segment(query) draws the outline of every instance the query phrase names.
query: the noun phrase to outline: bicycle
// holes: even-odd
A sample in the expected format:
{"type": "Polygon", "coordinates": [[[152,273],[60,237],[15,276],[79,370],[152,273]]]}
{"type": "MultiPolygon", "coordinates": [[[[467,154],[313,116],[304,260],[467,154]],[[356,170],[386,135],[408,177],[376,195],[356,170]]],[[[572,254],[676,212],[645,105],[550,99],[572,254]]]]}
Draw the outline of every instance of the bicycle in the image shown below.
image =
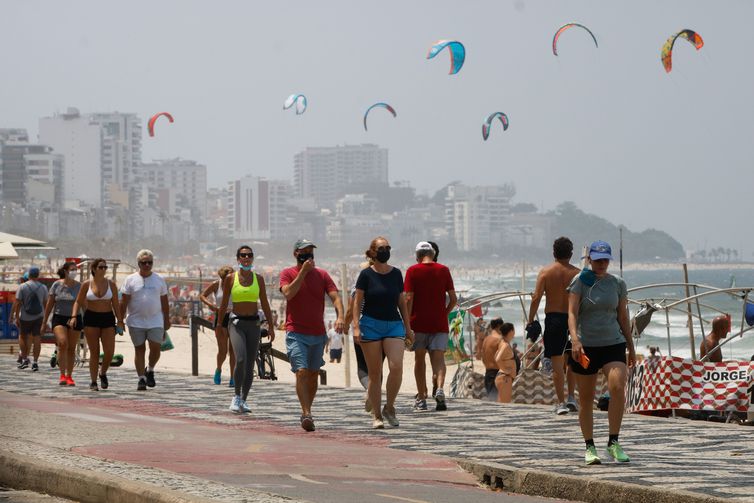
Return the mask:
{"type": "MultiPolygon", "coordinates": [[[[259,379],[277,380],[275,369],[274,359],[272,351],[272,342],[261,342],[260,344],[257,361],[257,370],[259,379]]],[[[260,338],[270,337],[266,328],[261,329],[260,338]]]]}

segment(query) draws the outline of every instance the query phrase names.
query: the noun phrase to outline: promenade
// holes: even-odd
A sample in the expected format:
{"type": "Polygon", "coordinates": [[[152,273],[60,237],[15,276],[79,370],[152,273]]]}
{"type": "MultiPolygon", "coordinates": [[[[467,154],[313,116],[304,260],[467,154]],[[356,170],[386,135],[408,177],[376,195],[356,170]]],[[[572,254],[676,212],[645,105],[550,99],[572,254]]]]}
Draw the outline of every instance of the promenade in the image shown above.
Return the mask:
{"type": "MultiPolygon", "coordinates": [[[[255,381],[250,400],[252,414],[244,417],[227,412],[232,393],[226,386],[215,386],[207,379],[157,371],[157,388],[138,393],[132,369],[114,368],[109,371],[111,389],[94,393],[87,390],[87,369],[76,369],[77,388],[57,387],[57,372],[44,365],[38,373],[16,370],[13,356],[0,356],[0,467],[6,477],[19,462],[60,467],[88,476],[120,479],[150,493],[138,501],[173,501],[152,488],[162,488],[193,501],[358,501],[362,503],[393,501],[540,501],[534,497],[497,492],[478,486],[477,477],[498,488],[563,499],[590,501],[754,501],[754,436],[748,427],[628,415],[620,439],[633,462],[626,464],[609,463],[588,467],[583,465],[583,447],[576,415],[554,416],[549,407],[496,404],[471,400],[449,400],[448,412],[412,413],[412,395],[402,395],[397,406],[401,427],[375,431],[363,409],[363,391],[322,386],[315,403],[316,432],[308,434],[300,429],[298,403],[291,383],[255,381]]],[[[606,462],[607,420],[604,413],[595,412],[597,445],[606,462]]]]}

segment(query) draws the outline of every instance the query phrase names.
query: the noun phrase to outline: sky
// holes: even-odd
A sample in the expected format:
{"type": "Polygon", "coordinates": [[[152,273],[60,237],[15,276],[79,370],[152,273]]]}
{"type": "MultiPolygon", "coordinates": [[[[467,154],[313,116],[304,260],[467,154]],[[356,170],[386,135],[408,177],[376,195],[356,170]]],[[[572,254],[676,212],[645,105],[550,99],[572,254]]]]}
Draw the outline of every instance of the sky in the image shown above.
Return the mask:
{"type": "Polygon", "coordinates": [[[113,111],[138,113],[144,122],[155,112],[170,111],[176,123],[158,123],[156,138],[144,137],[144,160],[181,157],[207,164],[209,185],[219,187],[245,174],[292,179],[294,155],[306,147],[374,143],[389,149],[390,180],[407,180],[421,193],[430,194],[455,179],[472,185],[513,183],[518,191],[514,202],[531,202],[548,211],[564,200],[637,232],[651,227],[669,232],[688,249],[723,246],[740,250],[743,258],[753,259],[754,243],[749,214],[754,175],[754,66],[752,62],[754,2],[557,0],[435,1],[238,1],[148,0],[112,1],[4,0],[0,26],[4,78],[0,79],[0,127],[25,127],[35,137],[39,119],[75,106],[83,113],[113,111]],[[686,27],[700,33],[706,45],[698,52],[682,39],[675,46],[672,73],[666,74],[660,62],[660,48],[670,35],[686,27]],[[460,73],[450,76],[447,52],[427,61],[428,48],[437,39],[456,39],[466,45],[466,61],[460,73]],[[505,133],[497,123],[486,143],[481,136],[482,119],[494,111],[506,112],[511,124],[505,133]],[[596,34],[598,49],[587,33],[574,28],[562,34],[556,58],[550,49],[554,32],[566,22],[581,22],[596,34]],[[303,92],[310,105],[303,116],[281,109],[286,96],[303,92]],[[379,109],[370,116],[368,133],[361,126],[364,109],[381,100],[396,108],[397,119],[379,109]]]}

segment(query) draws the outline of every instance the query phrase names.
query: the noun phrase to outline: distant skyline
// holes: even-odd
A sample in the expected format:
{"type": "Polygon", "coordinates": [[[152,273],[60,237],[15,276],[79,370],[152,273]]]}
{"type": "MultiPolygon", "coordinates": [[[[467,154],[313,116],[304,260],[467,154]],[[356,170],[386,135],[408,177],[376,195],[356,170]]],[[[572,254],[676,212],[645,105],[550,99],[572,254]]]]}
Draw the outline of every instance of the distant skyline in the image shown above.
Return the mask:
{"type": "Polygon", "coordinates": [[[637,231],[652,227],[669,232],[688,249],[728,247],[742,250],[741,258],[751,260],[754,243],[747,217],[754,179],[754,75],[748,56],[754,37],[749,25],[754,15],[754,3],[745,0],[716,3],[699,1],[629,2],[569,1],[387,2],[204,2],[184,0],[109,2],[5,1],[0,33],[4,46],[4,78],[0,80],[0,127],[25,127],[36,139],[39,119],[75,106],[83,113],[118,111],[138,113],[144,123],[144,160],[184,157],[208,165],[208,185],[218,187],[246,174],[293,179],[293,155],[309,146],[375,143],[389,150],[390,181],[407,180],[421,192],[432,193],[454,179],[470,184],[516,184],[516,202],[531,202],[547,211],[569,199],[585,210],[637,231]],[[448,75],[448,54],[425,60],[431,42],[442,38],[459,39],[467,48],[466,64],[457,75],[448,75]],[[683,28],[695,29],[706,42],[700,52],[684,41],[677,42],[672,73],[666,74],[660,61],[660,48],[669,35],[683,28]],[[597,50],[589,35],[574,29],[561,36],[557,58],[551,52],[552,37],[559,26],[572,20],[589,26],[600,44],[597,50]],[[481,137],[481,120],[493,111],[505,111],[511,122],[506,133],[496,124],[487,143],[481,137]],[[392,104],[398,115],[372,114],[367,134],[361,123],[363,111],[377,100],[392,104]],[[309,107],[302,116],[281,108],[291,93],[305,93],[309,107]],[[146,120],[160,110],[172,113],[176,123],[159,122],[155,138],[146,136],[146,120]]]}

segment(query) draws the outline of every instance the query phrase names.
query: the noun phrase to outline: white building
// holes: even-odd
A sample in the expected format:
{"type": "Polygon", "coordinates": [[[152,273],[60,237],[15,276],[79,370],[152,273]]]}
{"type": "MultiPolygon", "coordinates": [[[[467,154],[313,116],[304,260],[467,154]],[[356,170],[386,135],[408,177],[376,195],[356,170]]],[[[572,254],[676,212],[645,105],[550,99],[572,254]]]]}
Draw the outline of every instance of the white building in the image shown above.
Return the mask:
{"type": "Polygon", "coordinates": [[[100,125],[102,137],[101,175],[102,193],[102,205],[123,204],[123,194],[128,192],[135,179],[136,168],[141,164],[142,157],[142,128],[140,120],[136,114],[114,112],[110,113],[94,113],[89,115],[91,122],[100,125]]]}
{"type": "Polygon", "coordinates": [[[63,201],[63,186],[64,158],[61,154],[53,153],[50,147],[42,145],[34,145],[24,156],[27,178],[27,195],[30,200],[38,200],[61,206],[63,201]]]}
{"type": "Polygon", "coordinates": [[[249,175],[229,183],[227,208],[228,212],[227,227],[234,239],[280,239],[286,237],[286,220],[288,212],[288,203],[290,195],[290,183],[282,180],[270,180],[249,175]]]}
{"type": "Polygon", "coordinates": [[[506,227],[510,214],[510,200],[515,194],[515,190],[511,185],[491,186],[480,186],[472,187],[461,184],[455,184],[447,187],[447,192],[445,200],[446,224],[449,233],[455,241],[459,251],[481,250],[501,246],[504,242],[506,227]]]}
{"type": "Polygon", "coordinates": [[[177,158],[166,160],[156,160],[151,163],[144,163],[138,166],[136,177],[141,185],[146,185],[150,191],[157,191],[162,195],[160,200],[169,205],[161,208],[174,214],[180,209],[189,209],[197,213],[197,217],[203,222],[207,213],[206,201],[207,195],[207,167],[194,161],[177,158]],[[172,204],[167,203],[172,200],[172,204]]]}
{"type": "Polygon", "coordinates": [[[335,201],[347,192],[358,192],[353,188],[362,188],[370,184],[388,185],[388,150],[372,144],[364,144],[356,146],[350,145],[331,147],[309,147],[294,156],[294,187],[296,196],[300,198],[312,198],[320,208],[333,208],[335,201]]]}
{"type": "Polygon", "coordinates": [[[80,201],[93,206],[100,206],[102,202],[102,176],[101,172],[102,154],[102,137],[100,125],[94,122],[88,117],[82,116],[76,108],[70,108],[64,113],[40,119],[39,124],[39,143],[52,147],[55,153],[63,155],[65,161],[63,181],[63,201],[80,201]]]}

